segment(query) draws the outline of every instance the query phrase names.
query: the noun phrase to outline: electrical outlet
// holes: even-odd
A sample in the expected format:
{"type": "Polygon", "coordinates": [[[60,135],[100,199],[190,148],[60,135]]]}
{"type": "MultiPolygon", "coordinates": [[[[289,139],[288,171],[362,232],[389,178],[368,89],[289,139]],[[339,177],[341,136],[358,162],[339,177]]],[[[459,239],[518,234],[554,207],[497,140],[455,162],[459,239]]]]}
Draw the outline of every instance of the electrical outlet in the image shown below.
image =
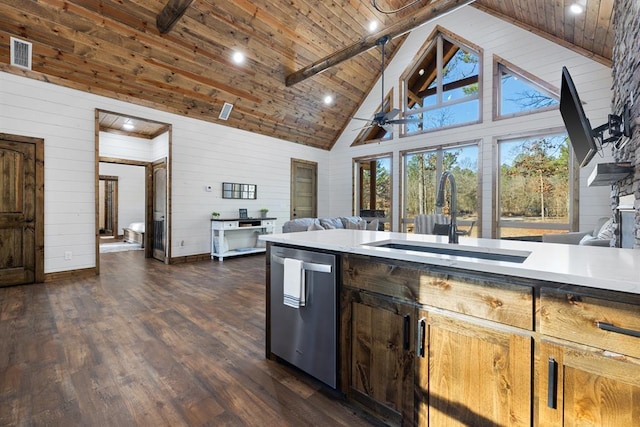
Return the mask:
{"type": "Polygon", "coordinates": [[[65,251],[64,254],[64,259],[67,260],[71,260],[72,258],[72,251],[65,251]]]}

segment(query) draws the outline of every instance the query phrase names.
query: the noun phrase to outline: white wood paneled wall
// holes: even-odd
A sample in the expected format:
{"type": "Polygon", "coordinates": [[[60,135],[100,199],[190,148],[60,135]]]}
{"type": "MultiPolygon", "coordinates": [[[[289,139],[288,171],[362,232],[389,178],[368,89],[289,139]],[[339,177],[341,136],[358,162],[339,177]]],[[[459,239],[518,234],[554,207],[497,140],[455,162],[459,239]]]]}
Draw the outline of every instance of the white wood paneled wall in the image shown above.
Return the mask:
{"type": "MultiPolygon", "coordinates": [[[[254,216],[263,206],[270,210],[269,214],[278,217],[278,228],[289,216],[290,180],[290,158],[297,158],[317,162],[319,171],[319,204],[321,213],[328,214],[329,198],[329,152],[164,112],[116,100],[65,88],[35,80],[0,72],[0,128],[4,133],[44,138],[45,142],[45,273],[73,270],[95,267],[95,163],[94,120],[96,108],[172,124],[172,193],[173,201],[172,224],[172,257],[209,253],[210,212],[216,210],[227,216],[236,216],[239,208],[247,208],[254,216]],[[258,185],[258,199],[249,201],[222,200],[221,183],[226,181],[253,183],[258,185]],[[72,251],[72,260],[64,260],[65,251],[72,251]],[[205,192],[206,185],[214,187],[212,192],[205,192]]],[[[158,158],[167,155],[159,142],[150,157],[158,158]]]]}

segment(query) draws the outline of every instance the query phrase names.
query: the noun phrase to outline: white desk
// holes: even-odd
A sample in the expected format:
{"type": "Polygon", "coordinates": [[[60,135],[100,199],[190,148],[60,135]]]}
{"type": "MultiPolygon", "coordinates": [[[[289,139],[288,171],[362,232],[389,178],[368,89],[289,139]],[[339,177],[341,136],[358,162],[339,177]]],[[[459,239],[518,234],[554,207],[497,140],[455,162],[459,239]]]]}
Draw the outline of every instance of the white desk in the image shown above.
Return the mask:
{"type": "Polygon", "coordinates": [[[211,219],[211,258],[217,257],[221,262],[226,257],[256,253],[264,253],[266,250],[263,242],[258,240],[258,236],[262,234],[273,234],[275,226],[276,218],[233,218],[229,219],[211,219]]]}

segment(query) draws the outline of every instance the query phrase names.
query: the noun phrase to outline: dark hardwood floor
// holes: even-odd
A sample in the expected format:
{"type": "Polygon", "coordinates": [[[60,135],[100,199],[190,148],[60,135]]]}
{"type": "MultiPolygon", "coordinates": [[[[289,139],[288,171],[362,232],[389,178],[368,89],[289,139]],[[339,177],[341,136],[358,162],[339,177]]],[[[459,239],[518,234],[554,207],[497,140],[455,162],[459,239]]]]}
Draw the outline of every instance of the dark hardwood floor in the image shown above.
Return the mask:
{"type": "Polygon", "coordinates": [[[143,258],[142,251],[101,254],[101,275],[90,279],[66,280],[46,284],[0,288],[0,425],[23,426],[196,426],[200,425],[313,426],[344,426],[373,425],[316,381],[295,369],[265,359],[264,352],[264,255],[172,265],[143,258]]]}

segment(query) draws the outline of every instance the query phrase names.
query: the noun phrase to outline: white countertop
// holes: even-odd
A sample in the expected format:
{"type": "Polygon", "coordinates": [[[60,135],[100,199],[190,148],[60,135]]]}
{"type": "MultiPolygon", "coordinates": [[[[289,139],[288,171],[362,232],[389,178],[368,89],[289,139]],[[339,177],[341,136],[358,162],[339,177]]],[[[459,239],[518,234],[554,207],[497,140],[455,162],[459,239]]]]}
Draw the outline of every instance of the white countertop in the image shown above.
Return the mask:
{"type": "Polygon", "coordinates": [[[343,253],[357,254],[472,270],[583,286],[616,291],[640,294],[640,250],[558,244],[492,239],[481,239],[460,237],[458,245],[448,245],[446,236],[422,235],[389,232],[336,229],[291,233],[260,235],[261,240],[298,246],[306,248],[314,248],[343,253]],[[425,243],[433,246],[492,253],[514,252],[531,254],[521,263],[486,260],[474,258],[377,247],[367,244],[373,242],[414,243],[425,243]]]}

